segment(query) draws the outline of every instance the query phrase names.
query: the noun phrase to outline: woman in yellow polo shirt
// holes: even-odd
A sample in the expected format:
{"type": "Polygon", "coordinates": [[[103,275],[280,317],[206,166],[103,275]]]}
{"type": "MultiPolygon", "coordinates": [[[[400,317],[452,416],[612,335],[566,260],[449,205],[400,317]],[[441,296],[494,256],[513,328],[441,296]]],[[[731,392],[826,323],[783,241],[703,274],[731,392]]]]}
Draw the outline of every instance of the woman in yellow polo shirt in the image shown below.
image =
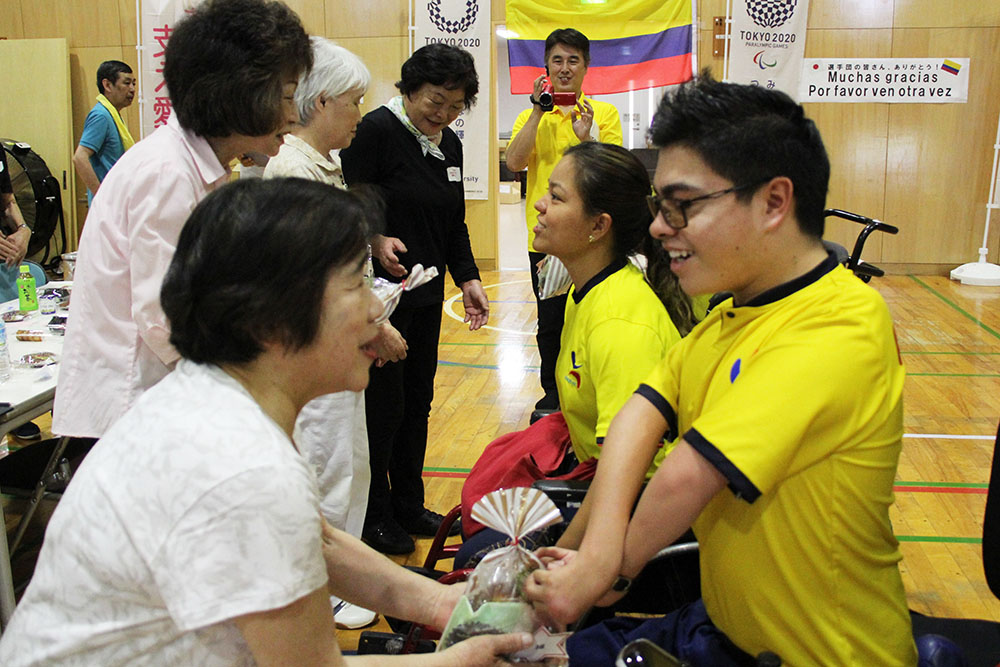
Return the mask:
{"type": "MultiPolygon", "coordinates": [[[[620,146],[589,141],[569,148],[550,176],[547,193],[536,203],[535,249],[562,260],[572,280],[555,372],[561,410],[572,445],[557,472],[566,473],[580,463],[592,466],[600,456],[602,443],[612,418],[674,343],[690,330],[696,322],[689,297],[683,293],[669,268],[669,259],[647,232],[652,217],[644,199],[651,192],[648,171],[634,155],[620,146]],[[630,258],[635,256],[646,266],[645,274],[630,258]]],[[[467,494],[463,492],[463,525],[467,539],[455,566],[472,561],[502,539],[468,520],[467,494]]],[[[574,546],[582,536],[585,520],[575,520],[559,543],[574,546]]],[[[655,468],[655,451],[650,451],[650,475],[655,468]]],[[[489,466],[486,455],[479,460],[489,466]]],[[[475,466],[469,479],[476,479],[475,466]]]]}

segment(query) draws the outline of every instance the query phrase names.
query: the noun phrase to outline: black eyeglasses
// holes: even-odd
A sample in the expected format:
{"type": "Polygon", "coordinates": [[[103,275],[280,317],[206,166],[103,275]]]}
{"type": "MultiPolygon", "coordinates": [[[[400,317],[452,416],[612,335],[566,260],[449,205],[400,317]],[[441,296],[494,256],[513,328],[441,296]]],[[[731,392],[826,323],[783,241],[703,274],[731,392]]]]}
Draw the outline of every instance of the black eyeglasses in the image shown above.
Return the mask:
{"type": "Polygon", "coordinates": [[[715,199],[730,193],[738,192],[748,188],[755,187],[771,178],[767,178],[688,199],[680,199],[669,197],[662,197],[657,194],[647,195],[646,201],[651,213],[655,217],[661,213],[666,224],[674,229],[684,229],[688,224],[687,211],[690,206],[700,201],[715,199]]]}

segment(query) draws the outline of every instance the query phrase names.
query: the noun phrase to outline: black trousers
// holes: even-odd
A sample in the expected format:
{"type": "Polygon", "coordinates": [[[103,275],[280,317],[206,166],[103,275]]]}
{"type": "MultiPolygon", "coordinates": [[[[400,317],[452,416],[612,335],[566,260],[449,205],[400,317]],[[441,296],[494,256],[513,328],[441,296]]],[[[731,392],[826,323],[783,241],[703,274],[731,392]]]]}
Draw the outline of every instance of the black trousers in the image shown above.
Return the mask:
{"type": "Polygon", "coordinates": [[[541,386],[547,396],[555,398],[557,394],[555,371],[556,362],[560,349],[560,339],[563,326],[567,295],[563,295],[543,300],[538,298],[539,292],[537,270],[537,264],[547,255],[543,253],[529,252],[530,271],[533,291],[536,297],[538,326],[536,338],[541,360],[540,375],[541,386]]]}
{"type": "Polygon", "coordinates": [[[389,319],[405,338],[408,346],[407,357],[399,362],[391,362],[380,368],[371,367],[369,384],[365,394],[371,477],[366,524],[373,525],[393,517],[408,520],[417,517],[424,509],[424,491],[422,473],[427,442],[428,422],[434,387],[442,312],[441,304],[415,308],[398,308],[389,319]]]}

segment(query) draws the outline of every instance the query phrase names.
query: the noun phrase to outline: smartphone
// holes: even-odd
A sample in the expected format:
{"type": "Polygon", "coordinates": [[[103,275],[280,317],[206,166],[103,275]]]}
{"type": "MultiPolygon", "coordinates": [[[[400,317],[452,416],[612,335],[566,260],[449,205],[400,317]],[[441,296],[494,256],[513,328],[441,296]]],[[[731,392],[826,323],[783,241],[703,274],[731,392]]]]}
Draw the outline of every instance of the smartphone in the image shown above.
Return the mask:
{"type": "Polygon", "coordinates": [[[624,646],[619,653],[615,662],[616,667],[691,667],[690,663],[678,659],[659,646],[647,639],[637,639],[624,646]]]}

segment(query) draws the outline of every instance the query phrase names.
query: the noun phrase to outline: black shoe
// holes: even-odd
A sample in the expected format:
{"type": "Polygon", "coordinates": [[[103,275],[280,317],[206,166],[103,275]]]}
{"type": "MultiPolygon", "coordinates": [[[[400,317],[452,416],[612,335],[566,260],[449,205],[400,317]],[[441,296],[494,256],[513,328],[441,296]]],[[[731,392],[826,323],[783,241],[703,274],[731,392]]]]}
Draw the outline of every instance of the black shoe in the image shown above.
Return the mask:
{"type": "Polygon", "coordinates": [[[390,519],[369,526],[365,526],[362,532],[362,540],[374,549],[382,553],[392,555],[399,555],[411,553],[415,550],[415,542],[396,521],[390,519]]]}
{"type": "Polygon", "coordinates": [[[16,437],[22,440],[39,440],[41,437],[41,432],[39,427],[32,422],[26,422],[12,431],[12,434],[16,437]]]}
{"type": "MultiPolygon", "coordinates": [[[[400,526],[410,534],[425,537],[435,537],[445,517],[442,515],[427,509],[423,509],[422,513],[411,519],[407,520],[398,520],[400,526]]],[[[461,529],[460,521],[455,521],[449,529],[448,535],[451,536],[457,535],[461,529]]]]}
{"type": "Polygon", "coordinates": [[[547,393],[535,403],[535,410],[559,410],[559,400],[558,395],[555,391],[550,393],[547,393]]]}

